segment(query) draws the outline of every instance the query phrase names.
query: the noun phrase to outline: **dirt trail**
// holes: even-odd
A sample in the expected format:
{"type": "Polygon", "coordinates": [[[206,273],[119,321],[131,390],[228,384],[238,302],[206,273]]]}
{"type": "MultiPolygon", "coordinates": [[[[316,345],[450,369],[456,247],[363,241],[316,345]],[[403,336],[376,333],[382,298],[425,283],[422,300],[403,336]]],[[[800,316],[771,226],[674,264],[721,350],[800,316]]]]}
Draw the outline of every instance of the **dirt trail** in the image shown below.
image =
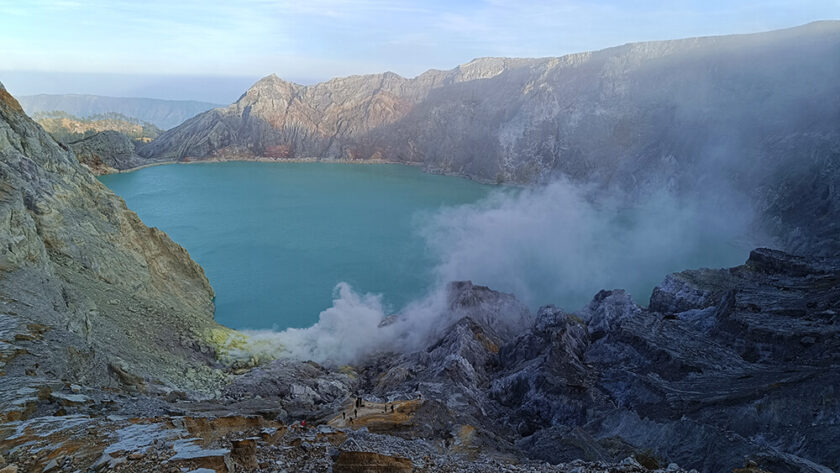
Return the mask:
{"type": "Polygon", "coordinates": [[[411,425],[415,412],[422,404],[422,400],[397,401],[385,403],[379,403],[364,401],[362,407],[355,407],[356,398],[351,398],[343,407],[341,412],[327,423],[333,427],[343,427],[356,428],[367,427],[372,431],[392,430],[401,427],[407,427],[411,425]]]}

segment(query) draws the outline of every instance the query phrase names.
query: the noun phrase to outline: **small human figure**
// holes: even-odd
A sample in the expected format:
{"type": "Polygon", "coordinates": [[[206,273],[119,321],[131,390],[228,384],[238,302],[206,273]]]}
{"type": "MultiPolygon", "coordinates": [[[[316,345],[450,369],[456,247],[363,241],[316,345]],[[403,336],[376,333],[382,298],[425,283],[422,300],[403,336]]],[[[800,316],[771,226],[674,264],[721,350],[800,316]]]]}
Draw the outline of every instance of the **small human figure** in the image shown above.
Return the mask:
{"type": "Polygon", "coordinates": [[[394,405],[391,405],[391,412],[394,413],[394,405]]]}
{"type": "Polygon", "coordinates": [[[357,417],[358,417],[358,413],[357,409],[354,409],[354,416],[357,417]]]}
{"type": "Polygon", "coordinates": [[[342,412],[342,416],[343,420],[346,420],[346,412],[342,412]]]}

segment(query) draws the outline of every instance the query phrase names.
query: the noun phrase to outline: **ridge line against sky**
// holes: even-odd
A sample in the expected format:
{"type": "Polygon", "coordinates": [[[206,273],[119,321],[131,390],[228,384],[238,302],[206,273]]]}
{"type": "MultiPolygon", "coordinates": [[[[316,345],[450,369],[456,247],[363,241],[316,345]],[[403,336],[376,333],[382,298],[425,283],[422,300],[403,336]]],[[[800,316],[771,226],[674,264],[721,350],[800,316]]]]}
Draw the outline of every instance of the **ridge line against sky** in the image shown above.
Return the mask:
{"type": "Polygon", "coordinates": [[[87,93],[122,96],[150,92],[155,97],[231,102],[255,79],[274,73],[288,80],[308,84],[342,76],[391,71],[410,78],[430,69],[449,69],[479,56],[544,57],[600,49],[632,42],[727,34],[748,33],[791,27],[818,20],[840,18],[840,0],[744,0],[736,2],[721,0],[648,1],[608,0],[584,1],[475,0],[453,1],[315,0],[172,1],[69,0],[0,0],[0,77],[13,93],[87,93]],[[166,92],[166,76],[185,82],[185,76],[196,78],[214,77],[225,94],[215,95],[196,89],[191,96],[166,92]],[[119,75],[156,76],[154,87],[124,87],[122,91],[106,85],[119,75]],[[57,74],[72,79],[64,86],[77,89],[62,90],[57,74]],[[81,91],[76,82],[88,86],[81,91]]]}

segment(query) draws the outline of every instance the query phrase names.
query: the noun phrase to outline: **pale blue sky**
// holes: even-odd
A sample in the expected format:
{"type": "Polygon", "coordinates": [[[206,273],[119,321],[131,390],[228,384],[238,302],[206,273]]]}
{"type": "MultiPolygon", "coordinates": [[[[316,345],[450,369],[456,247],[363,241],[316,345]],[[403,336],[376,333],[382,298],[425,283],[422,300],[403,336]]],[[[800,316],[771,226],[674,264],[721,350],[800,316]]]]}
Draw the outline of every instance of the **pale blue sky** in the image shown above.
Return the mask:
{"type": "MultiPolygon", "coordinates": [[[[114,0],[0,0],[0,80],[13,88],[52,87],[37,85],[45,77],[62,77],[53,73],[83,73],[100,79],[84,82],[90,90],[73,91],[95,93],[98,86],[108,90],[107,76],[101,73],[164,76],[226,76],[236,84],[274,73],[291,80],[311,82],[344,75],[390,70],[409,77],[431,68],[447,69],[481,56],[553,56],[636,41],[769,30],[793,26],[816,20],[840,18],[840,0],[674,0],[670,1],[574,0],[540,1],[517,0],[416,1],[352,0],[248,0],[240,1],[148,0],[139,2],[114,0]],[[9,71],[41,71],[27,81],[9,71]]],[[[183,98],[213,100],[207,95],[183,98]]]]}

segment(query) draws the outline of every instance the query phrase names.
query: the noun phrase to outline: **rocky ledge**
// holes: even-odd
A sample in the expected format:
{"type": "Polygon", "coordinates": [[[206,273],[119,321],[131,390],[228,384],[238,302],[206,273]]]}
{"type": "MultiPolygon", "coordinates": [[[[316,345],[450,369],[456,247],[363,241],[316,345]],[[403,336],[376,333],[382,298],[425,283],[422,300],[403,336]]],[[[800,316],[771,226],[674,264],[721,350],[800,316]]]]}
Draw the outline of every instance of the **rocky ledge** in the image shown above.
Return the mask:
{"type": "MultiPolygon", "coordinates": [[[[679,466],[705,472],[828,472],[840,469],[840,337],[840,259],[798,257],[760,248],[739,268],[694,270],[670,275],[654,290],[647,307],[639,306],[622,290],[600,291],[586,308],[572,314],[552,306],[542,307],[520,331],[507,329],[527,310],[510,296],[465,282],[449,285],[450,326],[414,353],[384,353],[356,366],[329,367],[306,361],[279,359],[233,377],[210,396],[151,383],[144,392],[72,384],[35,375],[4,376],[0,391],[0,454],[20,471],[308,471],[361,472],[455,471],[614,472],[683,471],[679,466]]],[[[44,337],[42,326],[14,327],[14,316],[3,316],[0,334],[5,361],[44,337]]]]}

